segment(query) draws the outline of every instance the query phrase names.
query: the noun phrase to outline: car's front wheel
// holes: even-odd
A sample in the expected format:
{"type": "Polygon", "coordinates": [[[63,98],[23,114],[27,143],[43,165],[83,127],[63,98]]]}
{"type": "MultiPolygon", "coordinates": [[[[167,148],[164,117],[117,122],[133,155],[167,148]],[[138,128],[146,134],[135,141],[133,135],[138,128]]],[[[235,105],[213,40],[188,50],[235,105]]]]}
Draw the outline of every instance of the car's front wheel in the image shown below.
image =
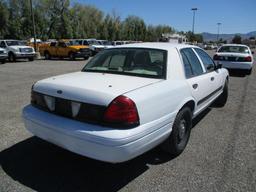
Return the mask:
{"type": "Polygon", "coordinates": [[[11,62],[15,62],[16,61],[16,57],[15,57],[14,53],[10,52],[9,55],[9,61],[11,62]]]}
{"type": "Polygon", "coordinates": [[[173,124],[171,135],[169,137],[162,145],[162,149],[167,152],[171,154],[173,156],[177,156],[182,153],[182,152],[185,148],[187,144],[189,139],[192,126],[192,113],[190,108],[188,107],[183,107],[178,113],[173,124]]]}
{"type": "Polygon", "coordinates": [[[50,60],[51,58],[51,56],[49,52],[47,51],[45,51],[44,56],[45,56],[45,60],[50,60]]]}

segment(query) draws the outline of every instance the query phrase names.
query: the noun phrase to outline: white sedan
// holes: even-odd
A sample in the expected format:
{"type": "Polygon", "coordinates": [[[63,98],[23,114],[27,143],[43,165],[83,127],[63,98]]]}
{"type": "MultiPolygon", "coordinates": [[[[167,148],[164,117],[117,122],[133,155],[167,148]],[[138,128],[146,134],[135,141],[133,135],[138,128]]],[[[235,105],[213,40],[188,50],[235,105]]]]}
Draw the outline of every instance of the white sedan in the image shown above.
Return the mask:
{"type": "Polygon", "coordinates": [[[239,69],[244,70],[248,73],[246,74],[251,74],[254,61],[253,58],[253,53],[248,46],[244,45],[236,44],[228,44],[221,46],[217,51],[213,58],[216,63],[219,64],[228,69],[239,69]]]}
{"type": "Polygon", "coordinates": [[[140,43],[120,46],[110,49],[106,49],[98,54],[79,72],[57,76],[36,82],[32,87],[31,98],[31,104],[23,108],[23,116],[26,128],[35,135],[43,139],[73,152],[98,160],[115,163],[129,160],[161,144],[164,149],[171,154],[177,156],[183,151],[188,142],[192,125],[192,119],[214,102],[220,106],[224,106],[228,96],[228,71],[215,64],[208,54],[198,47],[189,45],[175,45],[167,43],[140,43]]]}

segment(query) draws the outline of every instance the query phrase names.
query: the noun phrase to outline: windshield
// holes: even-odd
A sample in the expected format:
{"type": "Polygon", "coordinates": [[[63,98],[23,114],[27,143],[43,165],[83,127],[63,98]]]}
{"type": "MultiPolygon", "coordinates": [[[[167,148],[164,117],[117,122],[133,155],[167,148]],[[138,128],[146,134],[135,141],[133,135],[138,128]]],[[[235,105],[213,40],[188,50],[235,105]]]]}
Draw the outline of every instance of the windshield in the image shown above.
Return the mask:
{"type": "Polygon", "coordinates": [[[121,48],[117,49],[108,49],[103,51],[99,53],[91,60],[88,63],[83,69],[82,71],[95,72],[106,73],[121,74],[126,75],[139,76],[153,78],[158,78],[162,79],[166,78],[166,65],[167,51],[163,50],[156,49],[134,48],[121,48]]]}
{"type": "Polygon", "coordinates": [[[7,45],[10,46],[23,45],[24,45],[24,43],[20,41],[6,41],[7,45]]]}
{"type": "Polygon", "coordinates": [[[220,52],[225,52],[240,53],[249,53],[249,51],[247,47],[241,46],[223,46],[217,51],[220,52]]]}

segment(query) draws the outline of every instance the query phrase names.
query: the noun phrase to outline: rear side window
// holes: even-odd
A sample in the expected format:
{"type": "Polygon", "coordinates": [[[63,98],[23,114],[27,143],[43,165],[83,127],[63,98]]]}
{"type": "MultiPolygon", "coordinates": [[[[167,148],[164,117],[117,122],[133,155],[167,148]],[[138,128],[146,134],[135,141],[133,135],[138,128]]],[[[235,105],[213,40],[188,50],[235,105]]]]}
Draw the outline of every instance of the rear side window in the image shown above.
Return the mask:
{"type": "Polygon", "coordinates": [[[197,48],[193,49],[195,50],[201,59],[204,65],[206,70],[209,72],[214,70],[214,65],[215,65],[213,61],[209,55],[202,50],[197,48]]]}
{"type": "Polygon", "coordinates": [[[90,44],[86,41],[84,41],[83,45],[88,45],[90,44]]]}
{"type": "Polygon", "coordinates": [[[191,65],[183,51],[181,51],[181,54],[183,61],[185,72],[186,78],[189,78],[193,76],[193,73],[191,65]]]}
{"type": "Polygon", "coordinates": [[[182,56],[183,61],[186,75],[188,77],[195,76],[203,74],[203,70],[200,62],[193,50],[190,48],[185,48],[180,51],[182,56]],[[190,68],[189,70],[189,66],[190,64],[190,68]]]}

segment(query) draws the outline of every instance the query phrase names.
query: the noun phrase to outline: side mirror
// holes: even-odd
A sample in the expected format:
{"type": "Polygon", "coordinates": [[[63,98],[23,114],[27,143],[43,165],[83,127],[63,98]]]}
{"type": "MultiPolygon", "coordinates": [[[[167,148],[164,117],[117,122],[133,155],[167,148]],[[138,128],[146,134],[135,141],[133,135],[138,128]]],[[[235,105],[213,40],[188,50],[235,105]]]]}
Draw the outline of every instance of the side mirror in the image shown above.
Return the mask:
{"type": "Polygon", "coordinates": [[[218,63],[215,68],[215,70],[220,69],[222,68],[222,64],[220,64],[218,63]]]}
{"type": "Polygon", "coordinates": [[[210,70],[214,70],[214,68],[215,68],[213,64],[211,64],[207,66],[207,70],[210,71],[210,70]]]}

